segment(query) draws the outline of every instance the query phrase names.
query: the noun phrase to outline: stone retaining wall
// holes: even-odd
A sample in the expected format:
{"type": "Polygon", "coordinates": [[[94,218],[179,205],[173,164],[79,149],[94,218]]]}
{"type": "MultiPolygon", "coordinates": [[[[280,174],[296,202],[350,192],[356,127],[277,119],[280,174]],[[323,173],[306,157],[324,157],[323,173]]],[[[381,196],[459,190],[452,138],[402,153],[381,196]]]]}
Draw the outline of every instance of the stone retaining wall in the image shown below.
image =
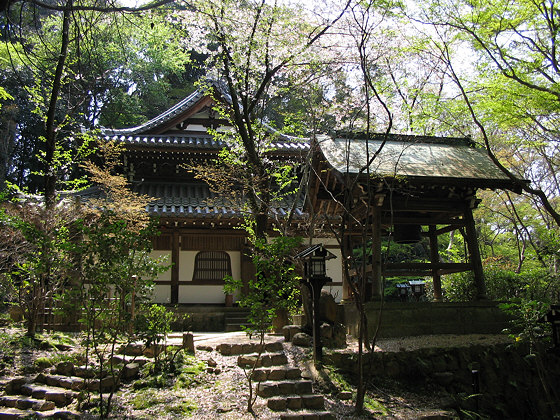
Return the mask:
{"type": "MultiPolygon", "coordinates": [[[[499,333],[508,326],[509,316],[498,308],[498,303],[490,301],[482,302],[454,303],[410,302],[388,302],[384,304],[379,338],[383,338],[437,334],[480,334],[499,333]]],[[[348,333],[357,336],[358,332],[358,311],[353,303],[340,305],[343,318],[342,322],[346,325],[348,333]]],[[[377,324],[379,317],[380,302],[371,302],[366,304],[366,310],[368,322],[368,331],[371,337],[377,324]]]]}
{"type": "MultiPolygon", "coordinates": [[[[436,389],[438,396],[448,397],[454,407],[441,407],[473,411],[495,419],[541,419],[552,418],[560,413],[560,355],[541,351],[541,356],[529,355],[526,347],[513,348],[504,344],[491,346],[473,345],[469,347],[442,349],[422,349],[405,352],[377,352],[370,356],[366,356],[365,377],[375,385],[376,378],[390,378],[412,384],[414,387],[436,389]],[[478,383],[480,392],[479,396],[474,396],[473,381],[478,383]],[[476,379],[473,370],[479,371],[476,379]]],[[[338,370],[353,374],[357,373],[357,354],[334,353],[325,356],[325,363],[335,366],[338,370]]]]}

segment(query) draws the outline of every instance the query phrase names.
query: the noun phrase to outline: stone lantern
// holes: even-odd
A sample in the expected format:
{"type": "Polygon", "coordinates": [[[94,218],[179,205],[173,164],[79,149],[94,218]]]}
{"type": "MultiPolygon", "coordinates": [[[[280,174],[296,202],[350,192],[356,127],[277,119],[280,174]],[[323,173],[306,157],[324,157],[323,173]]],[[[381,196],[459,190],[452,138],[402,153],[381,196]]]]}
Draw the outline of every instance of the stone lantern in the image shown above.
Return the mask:
{"type": "Polygon", "coordinates": [[[312,297],[313,319],[313,353],[315,362],[322,361],[322,348],[320,335],[319,302],[322,288],[331,279],[326,276],[326,261],[330,259],[336,258],[336,256],[323,247],[321,243],[310,247],[297,254],[295,258],[303,261],[304,267],[304,271],[303,282],[308,289],[312,297]]]}

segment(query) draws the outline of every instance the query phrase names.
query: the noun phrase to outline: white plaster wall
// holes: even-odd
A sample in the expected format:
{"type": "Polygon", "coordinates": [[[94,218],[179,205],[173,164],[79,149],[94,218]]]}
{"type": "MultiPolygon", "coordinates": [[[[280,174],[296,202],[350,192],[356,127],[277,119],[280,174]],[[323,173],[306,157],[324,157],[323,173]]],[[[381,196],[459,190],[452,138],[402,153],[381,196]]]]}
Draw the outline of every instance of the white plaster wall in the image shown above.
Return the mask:
{"type": "Polygon", "coordinates": [[[194,265],[195,257],[198,251],[179,251],[179,281],[192,281],[193,276],[194,272],[194,265]]]}
{"type": "Polygon", "coordinates": [[[179,285],[179,303],[202,304],[223,304],[225,301],[225,295],[223,289],[223,285],[199,285],[193,286],[179,285]]]}
{"type": "Polygon", "coordinates": [[[169,285],[157,285],[157,283],[154,287],[152,294],[151,300],[155,303],[170,303],[171,299],[171,286],[169,285]]]}
{"type": "Polygon", "coordinates": [[[232,273],[233,278],[237,279],[241,278],[241,252],[239,251],[227,251],[230,256],[232,273]]]}

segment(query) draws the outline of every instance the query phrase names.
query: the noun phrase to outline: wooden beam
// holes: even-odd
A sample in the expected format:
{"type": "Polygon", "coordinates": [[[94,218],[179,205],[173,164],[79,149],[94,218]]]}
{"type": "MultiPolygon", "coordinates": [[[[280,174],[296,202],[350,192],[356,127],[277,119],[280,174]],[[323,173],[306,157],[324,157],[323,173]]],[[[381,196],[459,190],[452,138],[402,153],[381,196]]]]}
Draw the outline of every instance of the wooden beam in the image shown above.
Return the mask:
{"type": "Polygon", "coordinates": [[[179,289],[179,274],[180,252],[180,234],[176,229],[173,233],[172,246],[172,258],[171,283],[171,301],[170,303],[174,304],[178,303],[179,289]]]}
{"type": "Polygon", "coordinates": [[[464,222],[462,223],[458,223],[452,224],[449,226],[442,228],[436,230],[436,233],[438,236],[458,229],[465,226],[464,222]]]}

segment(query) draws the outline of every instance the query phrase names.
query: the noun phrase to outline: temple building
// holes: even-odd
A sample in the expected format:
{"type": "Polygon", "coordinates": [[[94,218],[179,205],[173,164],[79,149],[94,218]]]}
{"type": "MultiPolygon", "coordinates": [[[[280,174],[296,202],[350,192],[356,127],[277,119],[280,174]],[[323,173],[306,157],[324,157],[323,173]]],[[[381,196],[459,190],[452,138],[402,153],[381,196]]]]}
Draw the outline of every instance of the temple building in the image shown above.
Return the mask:
{"type": "MultiPolygon", "coordinates": [[[[289,137],[274,133],[271,158],[288,160],[298,165],[311,164],[309,187],[295,207],[294,232],[307,234],[309,213],[319,221],[313,244],[321,243],[339,258],[327,260],[327,275],[333,280],[325,286],[338,300],[351,298],[349,283],[352,279],[352,270],[343,270],[343,256],[359,246],[361,222],[367,221],[373,252],[367,268],[371,286],[370,296],[374,298],[380,294],[382,277],[387,276],[434,277],[434,299],[442,300],[441,276],[452,272],[473,271],[479,298],[485,295],[484,279],[472,211],[479,202],[476,196],[477,189],[515,189],[514,185],[492,162],[483,150],[477,149],[470,139],[376,134],[367,139],[352,135],[326,135],[311,139],[289,137]],[[390,263],[382,260],[380,240],[388,235],[400,243],[409,243],[428,237],[430,246],[430,263],[390,263]],[[468,250],[466,261],[459,263],[443,262],[438,253],[438,236],[457,229],[467,238],[468,250]],[[329,233],[328,224],[345,227],[345,233],[339,238],[329,233]]],[[[197,90],[167,111],[140,126],[118,130],[104,129],[105,138],[125,145],[123,169],[134,191],[154,197],[147,211],[159,217],[161,235],[154,239],[154,256],[168,255],[171,268],[156,280],[153,300],[158,303],[231,305],[236,297],[223,295],[223,278],[228,275],[246,280],[255,273],[248,255],[248,243],[244,231],[239,229],[243,219],[242,211],[226,197],[217,196],[202,179],[197,179],[187,166],[209,162],[227,145],[208,133],[208,128],[227,130],[232,128],[214,112],[215,100],[227,100],[227,95],[217,98],[203,90],[197,90]]],[[[294,205],[293,201],[274,204],[271,217],[286,215],[294,205]]]]}

